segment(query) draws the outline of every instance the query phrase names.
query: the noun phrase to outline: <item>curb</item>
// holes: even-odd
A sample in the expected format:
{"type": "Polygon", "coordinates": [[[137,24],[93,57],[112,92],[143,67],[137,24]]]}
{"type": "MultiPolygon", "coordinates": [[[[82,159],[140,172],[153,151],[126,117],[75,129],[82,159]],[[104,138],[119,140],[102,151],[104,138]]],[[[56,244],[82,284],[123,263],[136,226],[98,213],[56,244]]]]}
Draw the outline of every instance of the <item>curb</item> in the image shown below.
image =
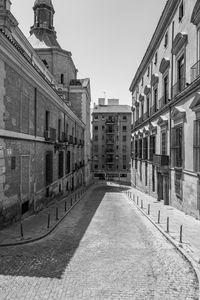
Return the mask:
{"type": "MultiPolygon", "coordinates": [[[[53,225],[51,229],[50,229],[45,233],[37,237],[31,239],[26,239],[16,242],[10,243],[0,244],[0,248],[7,247],[23,245],[38,241],[44,238],[54,231],[55,229],[69,213],[74,207],[75,206],[84,198],[87,192],[87,190],[84,195],[70,207],[66,213],[53,225]]],[[[63,196],[63,198],[62,201],[64,198],[63,196]]]]}
{"type": "Polygon", "coordinates": [[[193,269],[195,273],[196,277],[198,281],[199,291],[199,300],[200,298],[200,270],[196,263],[187,253],[183,248],[180,248],[179,244],[172,239],[169,234],[168,234],[159,226],[156,223],[145,211],[136,204],[134,200],[133,200],[125,193],[128,199],[133,201],[131,201],[138,210],[154,225],[169,242],[174,246],[183,257],[190,265],[193,269]]]}

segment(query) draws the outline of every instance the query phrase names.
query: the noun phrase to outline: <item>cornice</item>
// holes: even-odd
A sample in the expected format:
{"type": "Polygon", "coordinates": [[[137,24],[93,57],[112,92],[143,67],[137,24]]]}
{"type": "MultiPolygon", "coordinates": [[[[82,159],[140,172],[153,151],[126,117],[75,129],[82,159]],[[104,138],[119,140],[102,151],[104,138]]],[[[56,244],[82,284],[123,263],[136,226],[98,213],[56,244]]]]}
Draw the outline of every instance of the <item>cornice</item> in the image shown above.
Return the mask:
{"type": "Polygon", "coordinates": [[[167,28],[170,23],[179,4],[181,0],[168,0],[163,11],[159,21],[155,30],[153,36],[147,49],[145,54],[135,75],[130,86],[129,90],[132,91],[136,88],[135,87],[140,79],[140,78],[146,69],[147,66],[150,62],[160,42],[164,35],[167,28]]]}

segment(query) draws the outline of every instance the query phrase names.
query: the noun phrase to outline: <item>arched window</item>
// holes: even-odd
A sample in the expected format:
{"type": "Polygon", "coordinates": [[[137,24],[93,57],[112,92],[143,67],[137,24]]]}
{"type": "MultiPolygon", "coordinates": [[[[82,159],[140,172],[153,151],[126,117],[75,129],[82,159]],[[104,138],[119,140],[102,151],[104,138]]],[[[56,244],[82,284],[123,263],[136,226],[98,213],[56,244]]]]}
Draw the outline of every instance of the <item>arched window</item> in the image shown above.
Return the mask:
{"type": "Polygon", "coordinates": [[[64,74],[61,74],[61,84],[64,84],[64,74]]]}

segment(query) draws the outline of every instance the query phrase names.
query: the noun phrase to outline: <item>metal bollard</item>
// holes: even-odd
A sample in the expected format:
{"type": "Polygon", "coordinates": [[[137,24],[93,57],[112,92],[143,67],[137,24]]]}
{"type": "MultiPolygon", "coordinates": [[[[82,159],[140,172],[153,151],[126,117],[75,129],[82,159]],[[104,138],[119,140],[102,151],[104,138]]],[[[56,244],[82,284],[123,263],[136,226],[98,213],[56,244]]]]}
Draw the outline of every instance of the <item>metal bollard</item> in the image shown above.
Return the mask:
{"type": "Polygon", "coordinates": [[[21,223],[20,221],[20,226],[21,238],[24,238],[23,227],[22,221],[21,223]]]}
{"type": "Polygon", "coordinates": [[[148,204],[148,215],[150,215],[150,204],[148,204]]]}
{"type": "Polygon", "coordinates": [[[60,219],[58,217],[58,207],[56,207],[56,220],[60,219]]]}
{"type": "Polygon", "coordinates": [[[182,233],[183,229],[183,226],[181,224],[180,229],[180,243],[182,243],[182,235],[183,231],[182,233]]]}
{"type": "Polygon", "coordinates": [[[50,228],[50,213],[48,213],[48,219],[47,224],[47,228],[50,228]]]}
{"type": "Polygon", "coordinates": [[[160,224],[160,209],[158,212],[158,224],[160,224]]]}
{"type": "Polygon", "coordinates": [[[169,217],[167,217],[167,233],[169,233],[169,217]]]}

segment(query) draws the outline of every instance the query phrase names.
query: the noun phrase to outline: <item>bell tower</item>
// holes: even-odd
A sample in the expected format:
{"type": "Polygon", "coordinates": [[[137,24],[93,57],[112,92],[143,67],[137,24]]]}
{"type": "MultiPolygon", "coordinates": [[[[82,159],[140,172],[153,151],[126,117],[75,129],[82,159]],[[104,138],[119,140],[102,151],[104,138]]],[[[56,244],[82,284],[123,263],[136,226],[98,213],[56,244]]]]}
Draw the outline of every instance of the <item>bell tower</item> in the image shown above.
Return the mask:
{"type": "Polygon", "coordinates": [[[56,39],[56,32],[54,27],[53,24],[54,13],[55,13],[52,2],[51,0],[36,0],[34,4],[33,10],[34,12],[34,25],[31,27],[30,32],[31,36],[33,33],[39,41],[44,41],[47,46],[50,47],[60,47],[56,39]]]}

